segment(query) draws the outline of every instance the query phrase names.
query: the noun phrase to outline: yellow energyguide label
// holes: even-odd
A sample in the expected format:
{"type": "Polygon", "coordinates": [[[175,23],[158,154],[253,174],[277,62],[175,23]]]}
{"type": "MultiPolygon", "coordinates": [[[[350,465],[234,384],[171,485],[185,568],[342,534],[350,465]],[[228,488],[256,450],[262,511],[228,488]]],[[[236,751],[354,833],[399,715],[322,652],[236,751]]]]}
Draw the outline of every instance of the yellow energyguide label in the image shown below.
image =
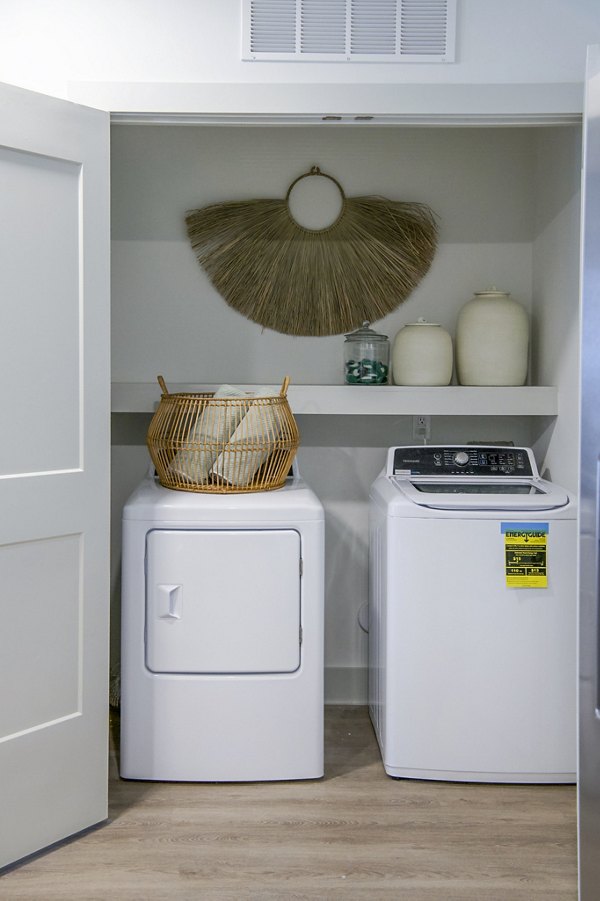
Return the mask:
{"type": "Polygon", "coordinates": [[[506,588],[547,588],[548,580],[547,544],[549,527],[549,523],[534,523],[514,522],[512,523],[501,523],[501,531],[504,536],[505,574],[506,588]]]}

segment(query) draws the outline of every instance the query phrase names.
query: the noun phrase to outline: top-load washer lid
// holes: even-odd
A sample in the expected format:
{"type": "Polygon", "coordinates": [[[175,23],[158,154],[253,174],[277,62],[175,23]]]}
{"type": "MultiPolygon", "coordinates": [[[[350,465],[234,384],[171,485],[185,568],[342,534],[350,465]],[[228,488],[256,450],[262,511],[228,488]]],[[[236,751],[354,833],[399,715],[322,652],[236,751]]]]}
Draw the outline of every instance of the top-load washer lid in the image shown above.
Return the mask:
{"type": "Polygon", "coordinates": [[[412,502],[423,507],[446,510],[549,510],[566,506],[569,502],[567,491],[540,477],[532,451],[527,448],[517,448],[502,446],[453,446],[424,446],[391,448],[388,453],[387,474],[395,486],[412,502]]]}
{"type": "Polygon", "coordinates": [[[529,480],[521,482],[476,483],[458,479],[439,482],[426,479],[414,479],[394,477],[392,480],[408,499],[419,506],[443,510],[525,510],[538,511],[555,509],[565,506],[569,501],[567,492],[544,480],[529,480]]]}

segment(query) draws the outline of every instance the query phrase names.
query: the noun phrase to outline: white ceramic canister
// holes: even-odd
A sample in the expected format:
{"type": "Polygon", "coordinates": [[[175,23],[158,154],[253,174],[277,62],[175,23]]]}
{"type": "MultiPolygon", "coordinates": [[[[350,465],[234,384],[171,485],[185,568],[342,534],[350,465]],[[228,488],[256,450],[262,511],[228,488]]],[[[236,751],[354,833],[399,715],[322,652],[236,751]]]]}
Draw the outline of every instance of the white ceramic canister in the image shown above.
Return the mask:
{"type": "Polygon", "coordinates": [[[456,333],[456,354],[457,376],[459,384],[475,386],[520,386],[526,383],[528,364],[529,326],[528,316],[523,306],[506,293],[493,288],[483,292],[476,292],[473,299],[467,302],[459,312],[456,333]]]}
{"type": "Polygon", "coordinates": [[[395,336],[392,353],[392,371],[395,384],[409,386],[446,386],[452,381],[453,355],[452,340],[450,334],[438,324],[419,319],[416,323],[407,324],[395,336]]]}

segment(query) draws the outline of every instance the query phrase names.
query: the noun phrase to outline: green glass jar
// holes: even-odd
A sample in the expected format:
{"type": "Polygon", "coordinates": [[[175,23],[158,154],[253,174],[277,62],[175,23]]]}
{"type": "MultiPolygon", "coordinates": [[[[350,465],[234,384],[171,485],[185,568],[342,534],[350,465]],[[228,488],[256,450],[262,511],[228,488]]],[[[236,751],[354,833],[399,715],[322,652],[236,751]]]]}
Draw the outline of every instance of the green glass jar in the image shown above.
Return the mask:
{"type": "Polygon", "coordinates": [[[346,384],[355,385],[379,385],[388,384],[390,347],[388,336],[377,333],[369,327],[369,322],[365,321],[361,327],[346,335],[344,345],[344,380],[346,384]]]}

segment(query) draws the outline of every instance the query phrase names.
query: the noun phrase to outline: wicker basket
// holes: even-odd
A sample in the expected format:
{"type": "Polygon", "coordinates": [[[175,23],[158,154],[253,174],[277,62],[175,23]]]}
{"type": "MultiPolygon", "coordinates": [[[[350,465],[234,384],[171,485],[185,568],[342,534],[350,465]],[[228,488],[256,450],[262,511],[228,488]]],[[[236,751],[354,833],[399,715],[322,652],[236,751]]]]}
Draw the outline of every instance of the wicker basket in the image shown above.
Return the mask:
{"type": "Polygon", "coordinates": [[[169,393],[163,378],[158,376],[163,395],[150,424],[147,437],[147,445],[161,484],[166,487],[186,491],[224,493],[256,492],[280,488],[284,484],[299,444],[299,432],[286,397],[289,379],[285,378],[278,396],[216,397],[212,394],[169,393]]]}

